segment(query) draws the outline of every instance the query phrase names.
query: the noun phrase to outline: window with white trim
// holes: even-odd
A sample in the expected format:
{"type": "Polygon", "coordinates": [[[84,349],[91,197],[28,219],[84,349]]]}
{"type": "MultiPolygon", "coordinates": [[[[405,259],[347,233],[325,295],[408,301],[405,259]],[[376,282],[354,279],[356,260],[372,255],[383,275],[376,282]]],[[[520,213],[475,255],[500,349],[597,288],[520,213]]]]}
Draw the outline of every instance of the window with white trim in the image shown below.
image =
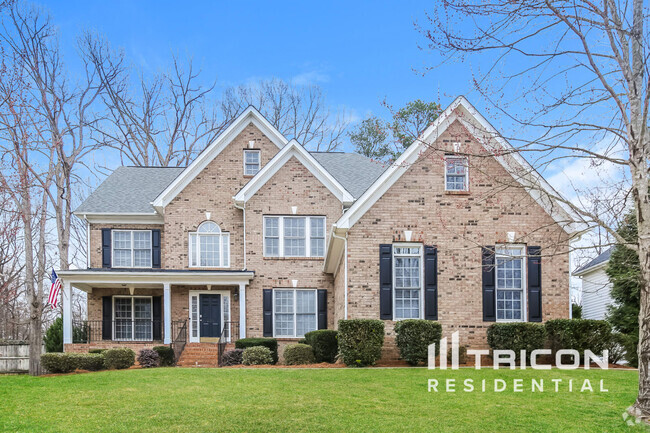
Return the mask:
{"type": "Polygon", "coordinates": [[[151,230],[112,230],[112,266],[117,268],[121,267],[128,268],[152,268],[152,234],[151,230]]]}
{"type": "Polygon", "coordinates": [[[297,338],[303,337],[305,333],[318,329],[317,316],[317,291],[313,289],[275,289],[273,292],[273,313],[274,337],[297,338]]]}
{"type": "Polygon", "coordinates": [[[453,156],[445,156],[445,191],[469,191],[468,165],[468,161],[467,157],[453,156]]]}
{"type": "Polygon", "coordinates": [[[325,251],[325,217],[319,216],[264,216],[264,257],[324,257],[325,251]]]}
{"type": "Polygon", "coordinates": [[[244,150],[244,175],[253,176],[259,172],[261,167],[261,154],[260,150],[244,150]]]}
{"type": "Polygon", "coordinates": [[[152,297],[113,296],[113,318],[114,322],[113,335],[113,340],[152,341],[153,335],[152,297]]]}
{"type": "Polygon", "coordinates": [[[418,245],[401,245],[397,244],[393,246],[394,312],[394,316],[395,320],[408,319],[417,319],[421,317],[422,295],[423,292],[422,287],[423,278],[422,273],[422,246],[418,245]]]}
{"type": "Polygon", "coordinates": [[[495,259],[496,265],[496,285],[497,321],[520,321],[524,320],[524,312],[523,308],[524,304],[525,276],[525,248],[522,246],[497,246],[495,259]]]}
{"type": "Polygon", "coordinates": [[[218,225],[212,221],[205,221],[198,227],[197,231],[189,233],[190,267],[229,267],[229,259],[230,237],[228,232],[222,232],[218,225]]]}

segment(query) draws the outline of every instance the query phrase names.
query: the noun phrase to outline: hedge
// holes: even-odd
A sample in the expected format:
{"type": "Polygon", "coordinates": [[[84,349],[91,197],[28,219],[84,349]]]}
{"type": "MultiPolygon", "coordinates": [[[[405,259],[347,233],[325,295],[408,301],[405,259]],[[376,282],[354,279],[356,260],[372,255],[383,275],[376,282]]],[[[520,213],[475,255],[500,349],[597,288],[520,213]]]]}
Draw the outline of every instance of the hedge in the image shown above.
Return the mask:
{"type": "Polygon", "coordinates": [[[278,362],[278,344],[276,339],[272,338],[243,338],[245,339],[240,339],[235,342],[235,348],[240,349],[244,349],[257,346],[261,346],[266,347],[271,351],[272,359],[273,359],[272,363],[275,364],[278,362]]]}
{"type": "Polygon", "coordinates": [[[380,320],[366,319],[353,319],[351,320],[340,320],[338,324],[338,333],[339,353],[344,363],[348,366],[363,366],[374,365],[381,356],[381,351],[384,340],[384,322],[380,320]]]}
{"type": "Polygon", "coordinates": [[[243,362],[243,354],[244,350],[240,349],[234,349],[224,353],[222,356],[221,366],[228,366],[241,365],[243,362]]]}
{"type": "Polygon", "coordinates": [[[544,348],[546,339],[546,330],[543,324],[520,322],[516,323],[496,323],[491,325],[487,330],[487,338],[488,344],[492,350],[515,350],[516,360],[520,360],[521,350],[525,350],[528,355],[534,350],[544,348]]]}
{"type": "Polygon", "coordinates": [[[170,366],[175,366],[175,356],[174,352],[172,348],[168,346],[156,346],[152,349],[157,352],[159,356],[159,364],[161,367],[170,366]]]}
{"type": "Polygon", "coordinates": [[[105,365],[107,369],[127,369],[135,364],[135,353],[133,350],[126,348],[117,348],[115,349],[110,349],[104,352],[105,361],[105,365]]]}
{"type": "Polygon", "coordinates": [[[271,364],[273,361],[271,350],[267,347],[263,346],[252,346],[244,349],[242,357],[242,363],[245,365],[264,365],[271,364]]]}
{"type": "Polygon", "coordinates": [[[436,354],[438,354],[442,332],[442,328],[440,324],[434,321],[418,319],[409,319],[399,321],[395,324],[396,342],[401,358],[405,360],[412,365],[416,365],[421,362],[427,362],[428,356],[428,348],[430,344],[435,343],[436,354]]]}
{"type": "Polygon", "coordinates": [[[104,369],[104,365],[105,359],[103,354],[69,353],[61,353],[54,352],[41,355],[41,364],[49,373],[68,373],[77,369],[91,371],[96,371],[104,369]]]}
{"type": "Polygon", "coordinates": [[[283,355],[285,365],[296,365],[313,364],[315,361],[314,352],[312,346],[304,344],[291,344],[286,346],[283,355]]]}
{"type": "Polygon", "coordinates": [[[611,326],[608,322],[600,320],[576,319],[554,319],[546,322],[545,326],[551,348],[554,354],[561,349],[573,349],[577,350],[582,358],[585,350],[591,350],[594,354],[599,355],[610,346],[612,338],[612,330],[611,326]]]}
{"type": "MultiPolygon", "coordinates": [[[[317,330],[306,333],[304,337],[304,344],[307,344],[312,347],[315,360],[318,363],[324,362],[331,363],[335,362],[338,354],[338,342],[337,338],[338,332],[334,330],[317,330]]],[[[303,341],[299,341],[300,344],[303,341]]]]}

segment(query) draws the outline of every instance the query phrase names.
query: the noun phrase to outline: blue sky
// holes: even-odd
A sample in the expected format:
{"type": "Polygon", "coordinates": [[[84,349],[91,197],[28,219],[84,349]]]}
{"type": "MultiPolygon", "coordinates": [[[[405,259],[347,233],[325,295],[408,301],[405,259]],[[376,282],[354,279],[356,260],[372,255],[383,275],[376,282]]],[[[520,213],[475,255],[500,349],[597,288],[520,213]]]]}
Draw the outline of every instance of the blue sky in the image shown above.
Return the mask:
{"type": "Polygon", "coordinates": [[[259,78],[275,77],[320,85],[326,93],[326,100],[332,106],[349,110],[354,117],[362,118],[371,113],[385,116],[388,112],[380,105],[384,99],[398,107],[413,99],[434,100],[445,106],[461,93],[470,96],[470,69],[456,65],[435,70],[422,77],[424,67],[437,63],[437,54],[420,50],[417,46],[426,42],[414,27],[414,21],[425,21],[425,12],[436,4],[424,1],[402,2],[265,2],[259,1],[237,2],[196,1],[183,3],[167,1],[73,1],[47,1],[41,3],[52,13],[54,22],[60,27],[62,45],[70,61],[74,56],[75,38],[84,29],[98,30],[115,46],[123,47],[129,59],[147,71],[154,72],[166,69],[172,52],[193,57],[203,69],[205,81],[216,79],[218,86],[227,87],[259,78]]]}

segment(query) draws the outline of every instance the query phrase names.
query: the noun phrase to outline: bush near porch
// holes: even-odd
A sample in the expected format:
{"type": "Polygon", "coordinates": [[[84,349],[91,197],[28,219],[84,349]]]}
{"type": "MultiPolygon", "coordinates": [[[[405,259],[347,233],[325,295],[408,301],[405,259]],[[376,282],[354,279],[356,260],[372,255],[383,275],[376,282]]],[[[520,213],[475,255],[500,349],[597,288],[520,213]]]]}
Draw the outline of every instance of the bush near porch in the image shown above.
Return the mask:
{"type": "Polygon", "coordinates": [[[368,319],[352,319],[350,320],[340,320],[338,324],[339,331],[338,336],[339,353],[344,363],[348,366],[362,367],[366,366],[373,365],[381,358],[381,351],[384,340],[384,322],[380,320],[368,319]]]}
{"type": "Polygon", "coordinates": [[[272,363],[275,364],[278,362],[278,343],[277,339],[271,338],[243,338],[235,341],[235,348],[240,349],[246,349],[251,347],[260,346],[267,347],[271,352],[272,359],[272,363]]]}
{"type": "Polygon", "coordinates": [[[417,365],[421,362],[427,362],[428,358],[428,348],[430,344],[436,343],[436,354],[438,354],[442,332],[442,326],[437,322],[419,319],[408,319],[397,322],[395,326],[396,338],[396,344],[400,352],[400,357],[412,365],[417,365]]]}

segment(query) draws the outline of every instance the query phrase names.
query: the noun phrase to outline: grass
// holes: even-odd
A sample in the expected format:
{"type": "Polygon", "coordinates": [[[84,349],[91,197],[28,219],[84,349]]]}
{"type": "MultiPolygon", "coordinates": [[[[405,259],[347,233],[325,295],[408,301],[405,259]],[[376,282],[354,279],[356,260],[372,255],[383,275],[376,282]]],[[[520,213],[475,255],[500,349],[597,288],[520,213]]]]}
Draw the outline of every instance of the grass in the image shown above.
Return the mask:
{"type": "Polygon", "coordinates": [[[635,399],[639,373],[632,370],[580,370],[576,371],[490,370],[364,369],[333,369],[311,370],[288,369],[199,369],[160,368],[147,370],[130,370],[50,377],[0,376],[0,430],[27,432],[109,432],[288,431],[321,431],[326,432],[359,431],[413,432],[418,431],[470,432],[477,431],[558,432],[627,432],[642,431],[641,426],[628,427],[621,415],[635,399]],[[459,382],[456,393],[427,392],[428,379],[439,379],[439,391],[443,391],[445,379],[452,378],[459,382]],[[544,379],[546,392],[530,392],[530,379],[544,379]],[[471,393],[463,392],[462,383],[466,378],[473,378],[478,390],[471,393]],[[496,393],[492,388],[496,378],[507,380],[508,390],[496,393]],[[524,379],[524,392],[513,393],[511,381],[516,378],[524,379]],[[579,388],[585,379],[590,379],[595,392],[580,393],[579,388]],[[552,378],[564,379],[559,392],[553,392],[552,378]],[[488,390],[480,393],[480,381],[487,379],[488,390]],[[574,379],[574,392],[568,392],[568,379],[574,379]],[[598,391],[600,378],[609,392],[598,391]]]}

